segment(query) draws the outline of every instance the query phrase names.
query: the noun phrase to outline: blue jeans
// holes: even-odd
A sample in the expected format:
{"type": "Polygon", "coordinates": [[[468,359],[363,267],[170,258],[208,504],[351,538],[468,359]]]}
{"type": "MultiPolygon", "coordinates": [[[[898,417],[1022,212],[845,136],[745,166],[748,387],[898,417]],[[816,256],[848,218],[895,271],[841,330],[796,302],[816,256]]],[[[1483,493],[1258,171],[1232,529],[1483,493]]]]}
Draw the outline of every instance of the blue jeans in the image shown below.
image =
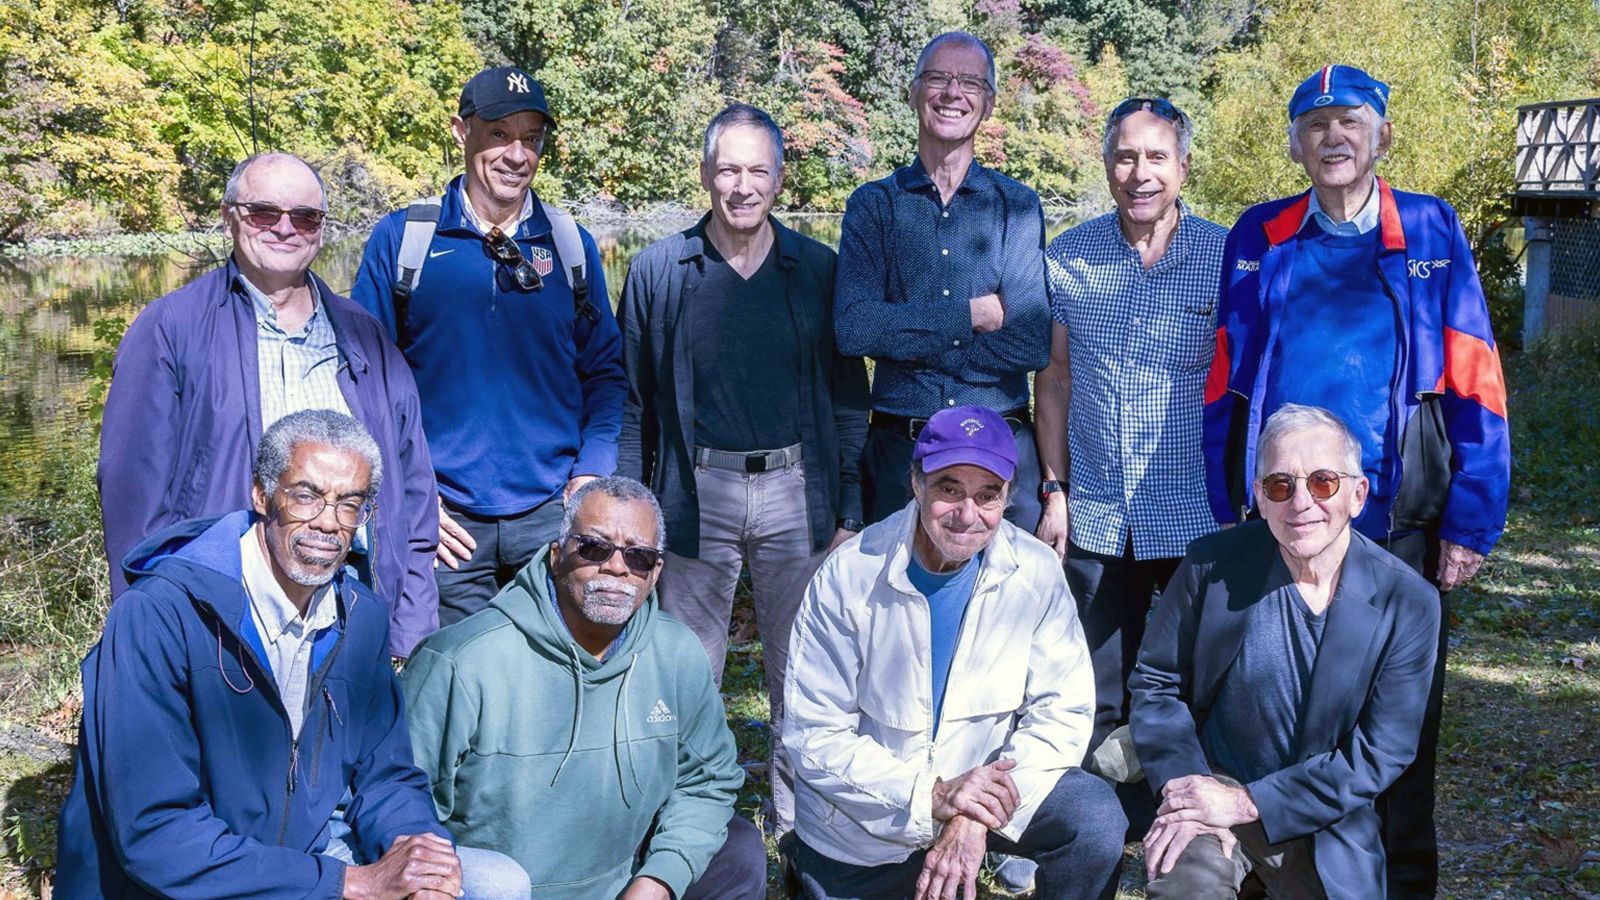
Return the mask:
{"type": "MultiPolygon", "coordinates": [[[[992,833],[989,838],[989,850],[1031,859],[1038,864],[1034,896],[1038,900],[1109,900],[1115,896],[1121,861],[1126,820],[1109,782],[1075,767],[1062,775],[1016,843],[992,833]]],[[[794,860],[804,899],[813,900],[898,900],[913,895],[927,850],[919,850],[903,862],[876,866],[857,866],[835,861],[811,849],[801,839],[794,860]]]]}

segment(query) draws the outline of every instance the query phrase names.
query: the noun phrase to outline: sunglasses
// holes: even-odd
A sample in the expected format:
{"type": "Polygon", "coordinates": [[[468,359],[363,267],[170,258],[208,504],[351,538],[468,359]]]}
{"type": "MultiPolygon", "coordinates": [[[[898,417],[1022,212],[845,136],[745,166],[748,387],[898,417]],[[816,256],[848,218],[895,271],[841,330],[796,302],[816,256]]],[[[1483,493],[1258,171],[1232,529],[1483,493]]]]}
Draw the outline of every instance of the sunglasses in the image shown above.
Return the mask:
{"type": "Polygon", "coordinates": [[[1285,473],[1272,473],[1260,479],[1259,483],[1263,496],[1274,502],[1286,502],[1292,497],[1295,491],[1296,482],[1303,480],[1306,484],[1306,489],[1313,499],[1323,501],[1330,499],[1338,493],[1342,480],[1348,478],[1359,478],[1363,476],[1324,469],[1320,469],[1303,476],[1296,476],[1285,473]]]}
{"type": "Polygon", "coordinates": [[[630,571],[637,575],[644,576],[652,572],[661,561],[662,551],[651,547],[641,546],[632,546],[622,547],[602,538],[585,534],[576,534],[571,536],[571,540],[575,543],[577,556],[586,562],[599,565],[608,562],[616,552],[620,550],[625,564],[630,571]]]}
{"type": "Polygon", "coordinates": [[[311,207],[296,207],[286,210],[270,203],[250,202],[232,202],[228,205],[239,211],[241,218],[256,229],[267,230],[277,225],[286,214],[289,218],[291,225],[299,235],[310,235],[320,231],[326,218],[326,211],[311,207]]]}
{"type": "Polygon", "coordinates": [[[516,284],[524,290],[533,291],[542,289],[542,278],[537,270],[525,258],[516,242],[498,227],[491,227],[486,236],[488,250],[493,258],[509,267],[511,275],[516,284]]]}
{"type": "Polygon", "coordinates": [[[1110,119],[1114,121],[1139,111],[1146,111],[1174,123],[1187,121],[1187,116],[1167,99],[1158,98],[1131,97],[1121,102],[1111,113],[1110,119]]]}

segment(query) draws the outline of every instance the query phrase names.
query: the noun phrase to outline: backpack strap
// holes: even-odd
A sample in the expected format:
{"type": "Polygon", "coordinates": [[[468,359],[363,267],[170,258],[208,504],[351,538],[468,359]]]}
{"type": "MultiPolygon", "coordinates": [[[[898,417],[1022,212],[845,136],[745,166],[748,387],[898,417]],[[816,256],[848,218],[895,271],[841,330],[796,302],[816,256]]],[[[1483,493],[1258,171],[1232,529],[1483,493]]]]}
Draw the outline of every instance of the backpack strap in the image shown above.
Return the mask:
{"type": "Polygon", "coordinates": [[[421,271],[441,216],[442,198],[435,197],[418,200],[407,207],[403,235],[397,259],[397,273],[391,290],[396,324],[397,344],[402,347],[408,345],[407,324],[410,297],[420,280],[421,271]]]}
{"type": "Polygon", "coordinates": [[[578,227],[572,214],[563,208],[539,198],[539,203],[552,228],[552,238],[564,269],[563,273],[573,291],[575,315],[593,322],[598,321],[599,313],[588,300],[587,260],[578,227]]]}

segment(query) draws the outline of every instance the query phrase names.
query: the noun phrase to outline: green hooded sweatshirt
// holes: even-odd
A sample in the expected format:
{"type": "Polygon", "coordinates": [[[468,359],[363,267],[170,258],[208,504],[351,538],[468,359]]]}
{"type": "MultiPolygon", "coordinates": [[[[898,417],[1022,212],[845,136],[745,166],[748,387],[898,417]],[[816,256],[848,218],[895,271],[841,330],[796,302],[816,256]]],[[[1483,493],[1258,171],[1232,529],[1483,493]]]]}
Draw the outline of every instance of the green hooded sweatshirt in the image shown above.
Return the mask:
{"type": "Polygon", "coordinates": [[[691,630],[659,610],[653,593],[632,617],[619,644],[602,663],[576,644],[548,595],[548,548],[535,557],[486,609],[429,637],[412,655],[402,678],[416,764],[428,775],[438,817],[460,845],[506,852],[529,873],[537,898],[615,898],[637,874],[657,878],[680,897],[722,846],[743,773],[703,649],[691,630]]]}

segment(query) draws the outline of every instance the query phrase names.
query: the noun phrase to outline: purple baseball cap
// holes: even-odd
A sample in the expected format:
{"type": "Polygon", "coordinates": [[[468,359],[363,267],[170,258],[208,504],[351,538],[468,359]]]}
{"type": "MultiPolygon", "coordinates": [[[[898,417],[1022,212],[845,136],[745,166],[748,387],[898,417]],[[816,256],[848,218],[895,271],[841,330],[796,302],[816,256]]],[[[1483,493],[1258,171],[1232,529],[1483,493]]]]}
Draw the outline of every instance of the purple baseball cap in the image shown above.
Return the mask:
{"type": "Polygon", "coordinates": [[[928,419],[918,436],[912,458],[925,474],[962,464],[975,465],[991,472],[1008,482],[1013,476],[1018,462],[1012,429],[999,413],[981,406],[969,405],[948,408],[940,411],[928,419]]]}

